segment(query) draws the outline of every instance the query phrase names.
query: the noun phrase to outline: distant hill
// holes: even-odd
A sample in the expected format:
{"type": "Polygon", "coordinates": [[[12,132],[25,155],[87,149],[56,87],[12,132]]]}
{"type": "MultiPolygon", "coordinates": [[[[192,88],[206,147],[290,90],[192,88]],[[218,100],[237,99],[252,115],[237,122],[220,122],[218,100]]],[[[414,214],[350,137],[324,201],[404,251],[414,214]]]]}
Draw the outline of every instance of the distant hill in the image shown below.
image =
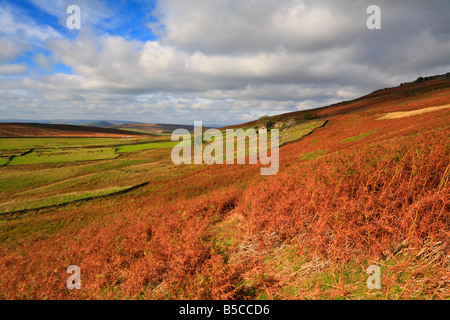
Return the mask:
{"type": "Polygon", "coordinates": [[[128,121],[106,120],[97,120],[87,119],[83,120],[61,119],[55,119],[51,120],[39,119],[35,120],[23,119],[0,119],[0,123],[31,123],[52,124],[56,124],[79,125],[88,125],[95,126],[94,124],[108,123],[108,126],[117,125],[128,123],[132,123],[135,121],[128,121]]]}
{"type": "Polygon", "coordinates": [[[62,123],[64,120],[53,122],[26,120],[10,119],[10,120],[0,120],[0,137],[49,136],[74,136],[113,135],[151,135],[170,134],[175,130],[181,128],[190,131],[194,129],[193,125],[170,124],[154,123],[140,123],[125,121],[105,121],[67,120],[67,122],[72,122],[77,124],[62,123]]]}
{"type": "Polygon", "coordinates": [[[96,127],[106,128],[109,127],[116,125],[115,124],[110,122],[104,121],[95,121],[93,122],[82,123],[79,125],[83,126],[96,127]]]}
{"type": "Polygon", "coordinates": [[[131,136],[135,137],[142,136],[146,136],[146,134],[129,131],[123,131],[112,128],[103,128],[72,125],[50,124],[28,123],[0,123],[0,137],[120,137],[131,136]]]}
{"type": "Polygon", "coordinates": [[[177,129],[186,129],[191,132],[195,127],[192,125],[166,124],[156,123],[157,124],[140,123],[128,123],[126,124],[110,126],[110,128],[128,130],[133,130],[137,132],[140,132],[152,134],[171,133],[177,129]]]}

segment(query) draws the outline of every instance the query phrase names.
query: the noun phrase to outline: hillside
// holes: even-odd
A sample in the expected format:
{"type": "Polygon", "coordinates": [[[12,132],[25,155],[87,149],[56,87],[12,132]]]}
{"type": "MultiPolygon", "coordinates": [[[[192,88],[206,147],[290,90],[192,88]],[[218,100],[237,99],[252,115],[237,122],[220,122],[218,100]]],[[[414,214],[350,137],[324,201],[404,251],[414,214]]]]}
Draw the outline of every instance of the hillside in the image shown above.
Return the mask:
{"type": "MultiPolygon", "coordinates": [[[[448,75],[421,79],[393,88],[380,90],[355,100],[317,109],[275,116],[274,122],[295,119],[297,124],[314,120],[324,124],[281,147],[278,174],[271,176],[260,176],[261,165],[173,165],[170,147],[148,149],[135,145],[122,149],[114,144],[107,156],[89,161],[48,163],[36,162],[19,163],[0,167],[0,199],[4,208],[37,198],[41,205],[62,194],[65,201],[83,193],[85,200],[49,208],[2,214],[0,218],[0,299],[354,299],[450,299],[450,83],[448,75]],[[67,270],[68,265],[78,265],[81,271],[82,290],[66,290],[67,270]],[[367,268],[372,265],[380,266],[382,288],[369,291],[367,268]],[[142,187],[118,194],[138,184],[142,187]],[[111,196],[94,198],[107,192],[111,196]]],[[[40,160],[48,152],[43,148],[33,159],[40,160]]],[[[257,123],[253,122],[234,127],[251,127],[257,123]]],[[[59,149],[47,157],[59,157],[59,149]]]]}
{"type": "MultiPolygon", "coordinates": [[[[392,103],[394,101],[399,101],[413,98],[414,96],[418,97],[447,89],[450,84],[450,73],[428,77],[421,77],[412,82],[404,83],[397,87],[381,89],[359,98],[349,101],[344,101],[339,103],[324,107],[308,110],[297,111],[270,117],[274,123],[279,122],[286,122],[293,119],[299,122],[316,118],[324,118],[332,116],[354,112],[362,111],[369,108],[374,108],[392,103]]],[[[229,126],[221,129],[244,127],[252,127],[257,126],[257,120],[245,123],[229,126]]]]}
{"type": "Polygon", "coordinates": [[[114,124],[110,122],[104,121],[91,121],[93,122],[88,122],[79,124],[80,126],[97,127],[105,128],[109,127],[114,126],[114,124]]]}
{"type": "Polygon", "coordinates": [[[79,137],[105,137],[144,136],[144,134],[130,131],[127,132],[116,129],[71,125],[45,124],[29,123],[0,123],[0,137],[79,137]]]}

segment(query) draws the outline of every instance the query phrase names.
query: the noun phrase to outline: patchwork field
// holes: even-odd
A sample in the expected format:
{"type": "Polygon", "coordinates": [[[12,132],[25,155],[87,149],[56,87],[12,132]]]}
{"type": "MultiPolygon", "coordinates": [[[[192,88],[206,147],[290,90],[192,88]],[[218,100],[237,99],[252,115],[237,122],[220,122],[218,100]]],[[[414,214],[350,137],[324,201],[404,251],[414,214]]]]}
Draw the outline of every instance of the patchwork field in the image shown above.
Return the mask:
{"type": "MultiPolygon", "coordinates": [[[[311,111],[275,116],[273,122],[282,122],[279,172],[272,176],[260,176],[261,165],[174,165],[170,157],[173,144],[169,135],[126,138],[5,138],[0,140],[0,232],[0,298],[5,299],[450,299],[450,108],[439,108],[450,103],[450,83],[446,76],[377,92],[353,101],[311,111]],[[67,270],[68,265],[78,265],[82,273],[82,290],[66,290],[67,270]],[[369,290],[366,284],[370,264],[381,267],[381,290],[369,290]],[[382,118],[392,113],[410,116],[382,118]]],[[[233,127],[252,128],[256,121],[233,127]]]]}
{"type": "Polygon", "coordinates": [[[116,193],[151,180],[148,172],[158,173],[159,169],[157,168],[167,151],[151,153],[152,149],[170,148],[174,143],[167,141],[166,137],[141,137],[132,139],[114,138],[0,138],[0,162],[2,173],[0,180],[0,213],[10,212],[56,205],[74,201],[116,193]],[[127,154],[136,151],[147,151],[141,154],[127,154]]]}
{"type": "MultiPolygon", "coordinates": [[[[0,178],[0,214],[58,205],[85,199],[89,199],[117,193],[135,186],[152,181],[156,178],[159,171],[167,173],[167,165],[175,169],[170,159],[170,150],[181,142],[171,140],[168,134],[155,137],[141,137],[132,139],[112,138],[0,138],[0,160],[2,158],[3,174],[0,178]],[[155,149],[161,149],[160,153],[155,149]]],[[[316,121],[312,123],[299,124],[282,132],[281,136],[284,141],[299,139],[324,123],[324,121],[316,121]]],[[[247,155],[253,151],[246,149],[247,155]]],[[[234,153],[233,157],[237,157],[238,153],[234,153]]],[[[187,143],[194,143],[188,139],[187,143]]]]}

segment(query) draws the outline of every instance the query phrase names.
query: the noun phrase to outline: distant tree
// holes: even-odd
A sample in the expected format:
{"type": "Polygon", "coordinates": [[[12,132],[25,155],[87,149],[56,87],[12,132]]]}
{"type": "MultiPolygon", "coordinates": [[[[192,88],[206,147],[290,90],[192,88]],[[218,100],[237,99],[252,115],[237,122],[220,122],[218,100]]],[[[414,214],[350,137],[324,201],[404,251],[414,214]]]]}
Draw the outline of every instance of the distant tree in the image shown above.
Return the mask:
{"type": "Polygon", "coordinates": [[[259,128],[263,128],[263,127],[269,130],[273,127],[275,123],[274,122],[270,117],[266,115],[258,119],[257,123],[259,128]]]}
{"type": "Polygon", "coordinates": [[[316,113],[310,112],[311,113],[307,113],[303,115],[302,120],[304,120],[304,121],[313,119],[318,118],[318,115],[316,113]]]}

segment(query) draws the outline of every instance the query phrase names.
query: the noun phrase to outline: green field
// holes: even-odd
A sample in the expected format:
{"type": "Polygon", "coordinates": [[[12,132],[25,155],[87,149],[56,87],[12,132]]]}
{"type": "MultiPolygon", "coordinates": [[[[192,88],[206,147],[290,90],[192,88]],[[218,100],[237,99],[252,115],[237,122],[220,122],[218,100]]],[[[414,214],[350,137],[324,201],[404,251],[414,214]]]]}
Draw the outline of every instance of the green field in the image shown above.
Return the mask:
{"type": "Polygon", "coordinates": [[[169,139],[160,137],[138,138],[0,138],[0,166],[9,165],[7,166],[53,163],[64,163],[82,161],[88,161],[112,159],[119,157],[123,153],[144,150],[170,148],[177,144],[177,142],[166,141],[169,139]]]}
{"type": "Polygon", "coordinates": [[[110,146],[134,143],[149,140],[146,138],[0,138],[0,150],[19,150],[37,148],[42,147],[46,148],[61,147],[73,147],[96,146],[110,146]]]}
{"type": "Polygon", "coordinates": [[[174,142],[170,141],[168,142],[155,142],[144,144],[128,145],[122,146],[118,148],[118,152],[121,153],[131,152],[144,150],[155,149],[172,148],[178,144],[180,142],[174,142]]]}
{"type": "MultiPolygon", "coordinates": [[[[170,136],[157,136],[145,138],[129,139],[117,138],[0,138],[0,164],[1,168],[0,183],[0,214],[25,209],[32,209],[61,204],[77,200],[105,195],[131,187],[130,182],[136,185],[146,182],[158,182],[194,169],[188,166],[176,166],[171,161],[170,155],[172,148],[180,143],[180,141],[170,141],[170,136]]],[[[280,141],[290,141],[298,139],[323,124],[323,121],[314,121],[280,131],[280,141]]],[[[258,147],[249,151],[248,142],[244,155],[234,152],[234,157],[240,157],[258,152],[258,147]]],[[[189,144],[193,143],[191,139],[185,137],[184,143],[189,144]]],[[[207,147],[209,143],[204,143],[203,148],[207,147]]],[[[224,159],[226,151],[224,147],[223,153],[224,159]]],[[[226,143],[225,135],[222,142],[226,143]]],[[[234,144],[236,150],[237,141],[234,144]]]]}
{"type": "Polygon", "coordinates": [[[130,182],[136,185],[151,181],[158,181],[172,174],[165,169],[172,164],[166,159],[170,159],[170,148],[179,143],[169,141],[160,137],[155,137],[131,139],[117,138],[4,138],[0,139],[0,164],[1,168],[0,183],[0,213],[51,206],[86,198],[101,196],[119,191],[131,187],[130,182]]]}
{"type": "Polygon", "coordinates": [[[116,158],[118,156],[113,148],[71,148],[69,149],[39,149],[32,151],[32,152],[22,156],[17,156],[12,159],[8,165],[32,164],[49,163],[71,162],[80,161],[112,159],[116,158]]]}
{"type": "Polygon", "coordinates": [[[301,123],[288,128],[284,129],[280,135],[280,146],[297,140],[309,134],[317,128],[322,126],[326,124],[326,120],[314,120],[310,122],[301,123]]]}

